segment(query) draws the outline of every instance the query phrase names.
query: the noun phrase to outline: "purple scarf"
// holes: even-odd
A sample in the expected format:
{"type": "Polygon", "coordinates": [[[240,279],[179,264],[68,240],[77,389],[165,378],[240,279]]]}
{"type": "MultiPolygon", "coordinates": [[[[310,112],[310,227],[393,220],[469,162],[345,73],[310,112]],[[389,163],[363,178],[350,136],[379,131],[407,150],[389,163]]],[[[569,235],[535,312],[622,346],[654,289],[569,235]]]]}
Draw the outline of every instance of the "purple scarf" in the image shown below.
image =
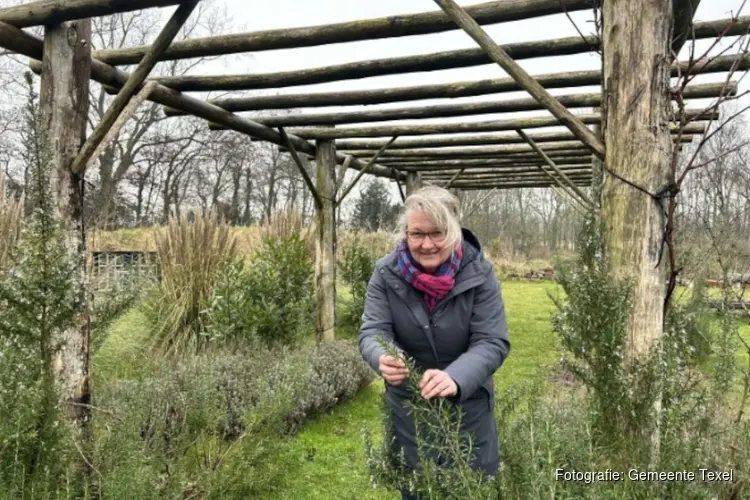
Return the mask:
{"type": "Polygon", "coordinates": [[[434,274],[426,273],[413,259],[405,240],[400,240],[397,249],[399,269],[403,278],[416,289],[424,293],[424,299],[427,310],[431,314],[440,300],[452,290],[455,284],[455,278],[462,259],[462,249],[459,244],[451,259],[441,264],[434,274]]]}

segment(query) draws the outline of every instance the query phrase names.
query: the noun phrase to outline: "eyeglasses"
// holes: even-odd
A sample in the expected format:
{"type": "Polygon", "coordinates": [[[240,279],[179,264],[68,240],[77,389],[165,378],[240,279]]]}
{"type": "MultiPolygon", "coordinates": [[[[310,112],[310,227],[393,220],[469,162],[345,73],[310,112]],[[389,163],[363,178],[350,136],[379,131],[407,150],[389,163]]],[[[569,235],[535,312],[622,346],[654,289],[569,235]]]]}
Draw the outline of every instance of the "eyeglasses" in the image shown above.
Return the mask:
{"type": "Polygon", "coordinates": [[[445,239],[446,235],[444,231],[438,231],[427,232],[429,233],[418,231],[406,231],[407,236],[411,242],[420,242],[424,241],[425,237],[429,236],[432,241],[436,243],[440,243],[445,239]]]}

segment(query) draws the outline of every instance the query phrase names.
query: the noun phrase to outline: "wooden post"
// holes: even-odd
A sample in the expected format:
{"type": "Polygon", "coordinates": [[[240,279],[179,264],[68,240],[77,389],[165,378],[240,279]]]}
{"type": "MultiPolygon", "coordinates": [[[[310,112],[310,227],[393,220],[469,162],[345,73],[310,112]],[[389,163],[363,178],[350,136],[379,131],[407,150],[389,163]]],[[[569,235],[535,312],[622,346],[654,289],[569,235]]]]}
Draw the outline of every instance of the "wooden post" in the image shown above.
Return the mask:
{"type": "Polygon", "coordinates": [[[318,341],[331,341],[335,339],[335,305],[336,301],[335,270],[336,240],[335,214],[336,156],[333,140],[316,141],[316,189],[319,195],[322,207],[316,209],[317,220],[315,282],[317,309],[316,331],[318,341]]]}
{"type": "Polygon", "coordinates": [[[407,198],[411,193],[422,187],[422,176],[420,172],[408,172],[406,180],[406,194],[407,198]]]}
{"type": "MultiPolygon", "coordinates": [[[[608,170],[652,193],[656,193],[665,186],[669,178],[670,155],[672,148],[668,124],[671,49],[672,1],[662,0],[653,2],[605,2],[603,6],[604,25],[603,38],[604,55],[603,134],[607,148],[606,166],[608,170]],[[645,32],[640,26],[653,27],[645,32]]],[[[631,278],[635,280],[634,301],[628,324],[628,336],[625,355],[628,360],[645,357],[661,337],[663,330],[663,301],[665,293],[665,258],[659,258],[665,222],[660,207],[651,196],[612,176],[605,174],[602,215],[606,225],[605,246],[616,278],[631,278]]]]}
{"type": "Polygon", "coordinates": [[[84,142],[89,106],[89,83],[91,63],[91,25],[89,19],[45,27],[40,97],[41,124],[46,134],[52,162],[50,170],[53,194],[60,219],[68,231],[68,250],[75,263],[75,284],[79,302],[79,320],[76,325],[51,339],[56,350],[53,363],[56,376],[59,382],[64,413],[69,419],[82,428],[87,428],[91,413],[90,409],[91,395],[89,376],[90,338],[90,323],[87,304],[87,286],[85,269],[86,249],[83,210],[83,178],[71,171],[70,166],[84,142]]]}

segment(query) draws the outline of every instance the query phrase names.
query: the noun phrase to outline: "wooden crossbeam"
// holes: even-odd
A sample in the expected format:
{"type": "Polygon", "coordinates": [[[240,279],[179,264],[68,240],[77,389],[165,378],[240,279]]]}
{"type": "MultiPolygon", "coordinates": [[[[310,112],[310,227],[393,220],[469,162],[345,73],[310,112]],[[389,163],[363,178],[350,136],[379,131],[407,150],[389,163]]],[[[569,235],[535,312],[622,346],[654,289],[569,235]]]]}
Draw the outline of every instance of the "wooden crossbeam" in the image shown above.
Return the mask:
{"type": "MultiPolygon", "coordinates": [[[[450,31],[457,28],[440,10],[421,13],[377,18],[317,26],[281,29],[198,38],[177,43],[163,56],[164,60],[170,60],[233,54],[237,53],[313,46],[361,40],[370,40],[450,31]]],[[[491,24],[543,16],[566,11],[571,12],[591,8],[590,0],[501,0],[471,6],[466,8],[480,23],[491,24]]],[[[148,49],[144,46],[131,48],[96,51],[94,57],[112,65],[135,64],[148,49]]]]}
{"type": "MultiPolygon", "coordinates": [[[[95,17],[150,8],[168,6],[187,2],[183,0],[69,0],[65,1],[57,0],[39,0],[15,6],[0,9],[0,22],[4,22],[19,28],[44,25],[58,24],[65,21],[95,17]]],[[[142,56],[132,62],[137,64],[149,50],[144,50],[142,56]]]]}
{"type": "MultiPolygon", "coordinates": [[[[521,188],[525,189],[532,188],[549,188],[557,185],[553,180],[547,180],[545,181],[507,181],[503,182],[497,181],[493,183],[476,183],[476,182],[456,184],[453,186],[454,188],[468,191],[469,190],[507,189],[516,189],[521,188]]],[[[578,187],[586,187],[591,185],[591,180],[577,182],[578,187]]]]}
{"type": "Polygon", "coordinates": [[[308,164],[305,157],[304,163],[302,158],[298,153],[289,137],[286,133],[283,128],[279,128],[279,131],[282,141],[288,149],[292,157],[294,162],[303,178],[306,185],[313,197],[315,205],[318,210],[322,209],[323,203],[319,193],[318,192],[308,173],[308,164]]]}
{"type": "Polygon", "coordinates": [[[604,145],[598,137],[567,109],[565,104],[553,96],[537,82],[532,77],[492,40],[468,13],[452,0],[434,0],[450,18],[475,40],[486,53],[540,104],[563,123],[568,128],[601,159],[605,159],[605,150],[604,145]]]}
{"type": "MultiPolygon", "coordinates": [[[[226,97],[208,101],[232,112],[277,109],[356,105],[369,105],[437,98],[458,98],[523,90],[512,77],[474,81],[462,81],[443,84],[422,85],[397,88],[381,88],[364,90],[233,97],[226,97]]],[[[158,80],[164,85],[184,91],[191,90],[246,90],[254,85],[243,85],[241,76],[234,75],[230,77],[221,76],[213,77],[200,76],[168,77],[158,80]],[[192,88],[185,82],[193,80],[203,82],[198,87],[192,88]],[[226,89],[227,78],[231,78],[233,83],[226,89]],[[211,85],[212,78],[216,79],[217,85],[211,85]]],[[[535,75],[534,79],[547,89],[601,85],[601,70],[592,70],[535,75]]],[[[730,71],[733,67],[738,71],[750,70],[750,54],[718,56],[704,65],[694,65],[691,74],[704,74],[730,71]]],[[[673,76],[688,73],[688,62],[682,62],[671,67],[673,76]]],[[[274,88],[286,86],[280,76],[287,73],[274,73],[267,78],[279,80],[274,88]]],[[[163,111],[168,116],[179,116],[181,112],[167,108],[163,111]]],[[[259,75],[250,75],[245,82],[252,82],[259,75]]],[[[330,66],[318,70],[322,73],[332,71],[330,66]]],[[[314,70],[301,70],[300,72],[314,72],[314,70]]],[[[371,65],[372,60],[361,63],[371,65]]]]}
{"type": "MultiPolygon", "coordinates": [[[[337,176],[335,185],[334,189],[334,193],[338,193],[342,185],[349,167],[354,158],[354,157],[350,155],[346,155],[344,162],[337,176]]],[[[335,148],[335,142],[334,145],[335,148]]]]}
{"type": "Polygon", "coordinates": [[[452,184],[457,180],[466,169],[461,169],[453,175],[449,181],[445,184],[444,188],[446,189],[450,189],[452,184]]]}
{"type": "MultiPolygon", "coordinates": [[[[496,176],[500,175],[517,174],[539,174],[538,164],[537,166],[491,169],[476,169],[469,172],[471,173],[464,178],[479,178],[496,176]]],[[[457,171],[450,170],[442,171],[427,171],[423,172],[423,179],[445,180],[451,178],[457,174],[466,171],[466,167],[457,171]]],[[[591,166],[584,164],[561,167],[560,170],[572,173],[586,172],[591,173],[591,166]]]]}
{"type": "MultiPolygon", "coordinates": [[[[159,56],[167,49],[172,41],[189,17],[200,0],[192,0],[181,4],[176,10],[141,61],[122,87],[112,103],[108,107],[104,115],[92,133],[86,140],[72,164],[70,169],[75,173],[81,173],[88,166],[93,155],[132,97],[136,93],[158,61],[159,56]]],[[[150,95],[155,87],[151,87],[150,95]]]]}
{"type": "MultiPolygon", "coordinates": [[[[157,84],[150,95],[149,100],[170,107],[181,109],[190,114],[210,122],[221,123],[235,131],[282,146],[281,135],[272,129],[253,121],[239,116],[201,100],[177,92],[157,84]]],[[[43,43],[41,39],[6,23],[0,22],[0,46],[17,52],[32,59],[30,66],[37,74],[42,70],[39,61],[42,57],[43,43]]],[[[91,78],[102,84],[118,87],[122,87],[130,76],[127,72],[115,68],[96,59],[92,59],[91,78]]],[[[289,133],[289,137],[299,152],[311,155],[315,155],[315,147],[305,140],[289,133]]],[[[390,178],[393,174],[392,169],[377,165],[372,168],[371,174],[390,178]]],[[[360,169],[365,165],[356,159],[351,164],[351,168],[360,169]]],[[[338,160],[343,163],[345,156],[339,153],[338,160]]],[[[402,179],[404,174],[397,173],[402,179]]]]}
{"type": "Polygon", "coordinates": [[[154,88],[158,83],[152,81],[147,83],[143,87],[130,101],[109,130],[106,135],[98,145],[91,156],[86,162],[83,167],[84,171],[96,162],[101,155],[117,136],[122,128],[135,113],[142,103],[149,98],[154,88]]]}
{"type": "MultiPolygon", "coordinates": [[[[292,128],[288,131],[299,137],[308,139],[317,138],[362,138],[422,135],[437,134],[455,134],[475,132],[486,132],[511,131],[521,128],[525,130],[535,128],[562,126],[561,122],[556,118],[548,116],[535,116],[530,117],[500,120],[453,123],[439,123],[396,125],[387,125],[327,128],[323,127],[292,128]]],[[[693,109],[688,108],[685,113],[689,120],[715,120],[719,118],[718,111],[708,111],[704,109],[693,109]]],[[[584,123],[594,125],[601,124],[601,114],[586,113],[577,116],[584,123]]],[[[678,125],[670,124],[670,129],[676,129],[678,125]]]]}
{"type": "MultiPolygon", "coordinates": [[[[333,125],[411,119],[441,118],[484,114],[542,110],[548,109],[546,102],[541,102],[536,98],[521,98],[494,101],[407,107],[394,109],[344,111],[335,113],[300,113],[281,115],[254,115],[251,119],[271,127],[288,127],[318,125],[333,125]]],[[[684,99],[714,97],[725,94],[732,95],[736,94],[737,82],[731,82],[727,84],[721,83],[696,84],[686,87],[683,95],[684,99]]],[[[556,107],[564,106],[568,108],[588,108],[601,106],[601,92],[565,95],[555,97],[556,107]]],[[[222,130],[222,126],[211,126],[211,130],[222,130]]],[[[577,123],[586,128],[584,123],[575,117],[577,123]]],[[[565,110],[568,115],[573,116],[569,111],[565,110]]],[[[581,138],[573,132],[579,140],[581,138]]]]}
{"type": "MultiPolygon", "coordinates": [[[[449,148],[426,148],[404,149],[384,151],[381,155],[384,159],[390,157],[429,156],[439,157],[444,156],[449,156],[453,154],[499,154],[530,153],[536,150],[525,144],[512,144],[507,145],[472,146],[449,148]]],[[[586,147],[577,141],[545,142],[541,148],[546,151],[571,150],[582,150],[587,151],[586,147]]],[[[346,152],[357,157],[367,156],[374,153],[370,150],[351,150],[347,149],[346,152]]]]}
{"type": "Polygon", "coordinates": [[[361,170],[357,176],[350,184],[340,197],[337,203],[341,203],[358,182],[361,178],[378,159],[393,142],[398,138],[395,135],[390,141],[382,146],[376,153],[373,157],[369,159],[365,167],[361,170]]]}
{"type": "MultiPolygon", "coordinates": [[[[390,146],[388,150],[396,150],[414,148],[437,147],[449,147],[483,145],[520,144],[526,142],[516,134],[511,135],[484,134],[480,135],[449,137],[425,137],[414,139],[402,138],[390,146]]],[[[374,139],[372,140],[337,140],[336,145],[339,150],[377,150],[386,142],[374,139]]],[[[564,131],[562,132],[551,132],[529,135],[537,143],[542,143],[566,141],[575,141],[580,144],[572,133],[564,131]]],[[[680,139],[681,142],[691,142],[696,134],[701,134],[705,132],[705,126],[691,123],[687,125],[680,139]]]]}
{"type": "MultiPolygon", "coordinates": [[[[439,162],[417,162],[413,164],[405,163],[390,165],[394,168],[404,171],[413,171],[432,172],[448,170],[453,172],[457,169],[463,168],[472,169],[490,168],[533,167],[543,163],[539,158],[531,160],[514,160],[492,159],[466,160],[446,160],[439,162]]],[[[590,154],[587,156],[583,156],[555,159],[555,163],[559,165],[580,165],[590,161],[590,154]]]]}
{"type": "Polygon", "coordinates": [[[522,138],[524,138],[534,150],[555,172],[581,199],[585,200],[588,204],[592,204],[592,202],[585,193],[584,193],[573,184],[565,173],[561,171],[552,159],[546,154],[544,150],[537,145],[524,131],[519,129],[517,132],[522,138]]]}

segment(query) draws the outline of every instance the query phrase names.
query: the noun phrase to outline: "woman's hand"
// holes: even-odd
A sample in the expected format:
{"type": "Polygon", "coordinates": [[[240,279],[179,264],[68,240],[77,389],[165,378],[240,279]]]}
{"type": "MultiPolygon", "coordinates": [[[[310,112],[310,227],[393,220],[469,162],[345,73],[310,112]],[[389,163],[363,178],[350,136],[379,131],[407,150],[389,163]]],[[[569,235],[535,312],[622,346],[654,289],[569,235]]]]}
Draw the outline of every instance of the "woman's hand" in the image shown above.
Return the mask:
{"type": "Polygon", "coordinates": [[[458,392],[458,388],[455,382],[445,371],[434,369],[427,369],[419,383],[421,390],[421,397],[428,399],[436,396],[441,397],[448,397],[455,396],[458,392]]]}
{"type": "Polygon", "coordinates": [[[379,359],[379,370],[386,382],[392,385],[400,385],[408,376],[408,370],[403,360],[387,355],[381,355],[379,359]]]}

